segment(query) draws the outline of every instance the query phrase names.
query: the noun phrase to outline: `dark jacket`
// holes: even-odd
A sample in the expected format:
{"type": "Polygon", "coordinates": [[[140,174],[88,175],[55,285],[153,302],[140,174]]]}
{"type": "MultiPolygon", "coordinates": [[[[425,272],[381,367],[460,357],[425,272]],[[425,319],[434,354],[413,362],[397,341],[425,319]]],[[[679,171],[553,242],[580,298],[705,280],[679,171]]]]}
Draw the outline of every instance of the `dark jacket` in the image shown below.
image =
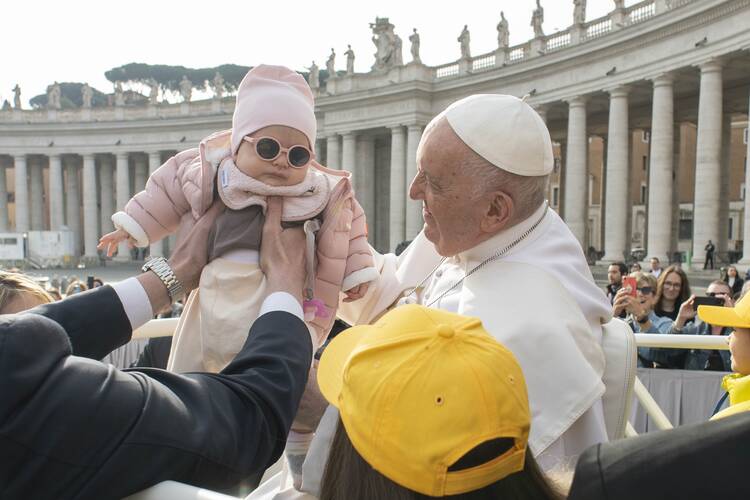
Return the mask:
{"type": "MultiPolygon", "coordinates": [[[[684,368],[688,370],[703,370],[724,371],[731,372],[731,353],[727,350],[711,350],[691,349],[687,351],[684,368]],[[711,358],[712,363],[708,363],[711,358]]],[[[670,333],[692,335],[711,335],[711,325],[701,321],[697,323],[688,324],[679,330],[675,329],[670,333]]],[[[732,328],[722,328],[721,336],[727,336],[732,333],[732,328]]]]}
{"type": "Polygon", "coordinates": [[[131,338],[130,323],[114,290],[106,286],[16,315],[0,316],[0,498],[52,499],[121,498],[167,479],[171,479],[213,489],[226,488],[273,463],[279,457],[305,387],[312,354],[310,335],[302,321],[287,312],[273,312],[262,316],[253,324],[248,340],[236,358],[219,374],[176,374],[157,369],[119,370],[96,361],[131,338]]]}
{"type": "MultiPolygon", "coordinates": [[[[734,285],[730,287],[732,291],[732,297],[736,300],[741,293],[744,284],[744,280],[738,275],[735,279],[734,285]]],[[[729,287],[729,277],[727,276],[723,280],[729,287]]]]}
{"type": "Polygon", "coordinates": [[[593,446],[584,452],[579,459],[568,500],[634,500],[735,499],[750,498],[750,482],[743,473],[750,460],[750,412],[715,421],[683,426],[672,430],[655,432],[645,435],[593,446]]]}

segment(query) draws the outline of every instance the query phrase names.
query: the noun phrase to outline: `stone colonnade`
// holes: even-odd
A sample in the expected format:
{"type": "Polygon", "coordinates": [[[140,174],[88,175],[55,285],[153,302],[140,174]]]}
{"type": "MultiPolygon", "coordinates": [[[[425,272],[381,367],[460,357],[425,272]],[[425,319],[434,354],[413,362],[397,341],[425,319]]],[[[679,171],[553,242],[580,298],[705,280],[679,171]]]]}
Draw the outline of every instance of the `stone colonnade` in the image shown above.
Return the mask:
{"type": "MultiPolygon", "coordinates": [[[[110,215],[122,209],[133,194],[144,189],[148,176],[162,164],[162,151],[144,152],[130,152],[102,153],[84,152],[79,154],[19,155],[11,157],[11,166],[14,170],[14,192],[15,220],[10,223],[7,197],[0,197],[0,232],[12,229],[16,232],[47,230],[57,231],[67,229],[73,232],[76,255],[90,261],[98,259],[97,244],[100,236],[114,230],[110,215]]],[[[0,192],[7,192],[6,167],[0,161],[0,192]]],[[[130,251],[127,244],[123,242],[118,250],[118,260],[131,260],[130,251]]],[[[150,255],[163,255],[163,245],[161,241],[150,246],[150,255]]]]}

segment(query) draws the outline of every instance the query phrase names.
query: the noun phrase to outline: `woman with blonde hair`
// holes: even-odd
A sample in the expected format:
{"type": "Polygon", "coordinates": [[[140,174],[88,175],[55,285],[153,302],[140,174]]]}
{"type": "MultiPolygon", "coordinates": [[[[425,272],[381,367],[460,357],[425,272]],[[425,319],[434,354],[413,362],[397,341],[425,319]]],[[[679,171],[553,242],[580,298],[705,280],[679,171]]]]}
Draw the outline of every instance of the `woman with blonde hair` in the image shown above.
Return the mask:
{"type": "Polygon", "coordinates": [[[54,300],[41,286],[32,279],[25,275],[18,273],[0,271],[0,314],[10,314],[20,312],[34,307],[38,305],[53,302],[54,300]]]}

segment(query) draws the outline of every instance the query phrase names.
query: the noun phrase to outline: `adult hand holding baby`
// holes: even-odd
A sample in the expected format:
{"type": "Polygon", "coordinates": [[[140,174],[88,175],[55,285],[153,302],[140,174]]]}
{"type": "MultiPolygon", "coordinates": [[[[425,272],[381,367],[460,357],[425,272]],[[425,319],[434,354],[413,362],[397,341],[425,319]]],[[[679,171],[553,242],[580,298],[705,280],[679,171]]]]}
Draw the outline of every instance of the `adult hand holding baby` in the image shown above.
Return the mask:
{"type": "Polygon", "coordinates": [[[283,197],[268,197],[266,217],[263,229],[260,256],[260,266],[266,276],[268,293],[282,291],[290,293],[301,303],[305,277],[305,235],[302,227],[283,229],[281,225],[281,218],[283,203],[283,197]]]}

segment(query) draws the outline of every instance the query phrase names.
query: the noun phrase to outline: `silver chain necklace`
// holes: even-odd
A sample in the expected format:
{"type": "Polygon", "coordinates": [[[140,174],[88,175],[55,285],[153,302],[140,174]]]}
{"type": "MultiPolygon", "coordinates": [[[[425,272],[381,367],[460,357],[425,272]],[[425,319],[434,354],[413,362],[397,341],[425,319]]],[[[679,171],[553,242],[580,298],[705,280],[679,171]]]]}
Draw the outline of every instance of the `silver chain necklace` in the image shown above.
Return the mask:
{"type": "MultiPolygon", "coordinates": [[[[455,282],[439,296],[425,305],[429,307],[439,301],[448,293],[460,285],[463,281],[474,273],[478,271],[489,263],[498,259],[507,253],[530,235],[540,224],[546,215],[549,208],[549,203],[545,199],[545,207],[543,212],[539,219],[526,231],[515,240],[486,259],[473,268],[459,280],[455,282]]],[[[442,264],[446,261],[447,257],[443,257],[436,267],[415,287],[411,289],[409,293],[404,296],[406,298],[411,296],[427,282],[442,264]]]]}

